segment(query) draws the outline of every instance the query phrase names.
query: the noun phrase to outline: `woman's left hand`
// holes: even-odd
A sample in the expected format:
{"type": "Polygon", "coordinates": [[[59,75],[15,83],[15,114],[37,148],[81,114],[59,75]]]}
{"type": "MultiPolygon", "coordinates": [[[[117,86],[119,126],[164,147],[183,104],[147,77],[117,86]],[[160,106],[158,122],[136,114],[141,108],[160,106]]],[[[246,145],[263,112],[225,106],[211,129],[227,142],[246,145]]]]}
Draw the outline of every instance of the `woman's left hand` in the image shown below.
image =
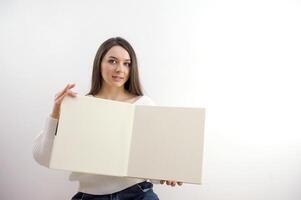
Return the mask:
{"type": "Polygon", "coordinates": [[[160,180],[160,184],[164,184],[166,181],[166,184],[172,186],[172,187],[176,186],[177,183],[180,187],[183,183],[182,182],[178,182],[173,180],[160,180]]]}

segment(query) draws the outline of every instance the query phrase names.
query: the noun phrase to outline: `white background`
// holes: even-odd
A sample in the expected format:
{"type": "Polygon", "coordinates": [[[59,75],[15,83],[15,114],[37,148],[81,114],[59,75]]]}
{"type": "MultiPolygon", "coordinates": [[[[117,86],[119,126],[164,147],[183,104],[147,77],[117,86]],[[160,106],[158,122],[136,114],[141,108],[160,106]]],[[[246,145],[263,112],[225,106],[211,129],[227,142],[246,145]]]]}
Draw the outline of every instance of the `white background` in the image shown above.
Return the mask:
{"type": "Polygon", "coordinates": [[[0,112],[0,200],[33,199],[70,199],[77,189],[77,183],[68,181],[69,173],[47,169],[34,162],[31,151],[33,139],[43,127],[47,115],[51,112],[54,95],[69,82],[75,82],[78,86],[73,90],[84,96],[89,90],[93,60],[98,47],[104,40],[114,36],[121,36],[128,40],[136,50],[140,66],[140,73],[145,92],[158,104],[176,106],[199,106],[207,109],[204,155],[203,182],[201,186],[187,184],[181,187],[172,188],[165,185],[156,185],[154,189],[162,200],[200,199],[207,200],[299,200],[301,196],[301,109],[300,80],[301,54],[301,0],[263,0],[241,1],[237,0],[187,1],[144,1],[140,0],[126,1],[27,1],[1,0],[0,5],[0,89],[1,93],[0,112]]]}

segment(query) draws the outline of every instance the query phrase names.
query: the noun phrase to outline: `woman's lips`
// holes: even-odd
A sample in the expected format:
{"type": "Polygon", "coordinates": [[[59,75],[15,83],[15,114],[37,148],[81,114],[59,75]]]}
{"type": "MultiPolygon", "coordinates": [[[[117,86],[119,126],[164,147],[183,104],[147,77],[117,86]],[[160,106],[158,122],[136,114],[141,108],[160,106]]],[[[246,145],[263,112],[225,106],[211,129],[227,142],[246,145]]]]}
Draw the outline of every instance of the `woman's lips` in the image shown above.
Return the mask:
{"type": "Polygon", "coordinates": [[[112,76],[113,80],[118,81],[120,81],[124,79],[123,77],[116,76],[112,76]]]}

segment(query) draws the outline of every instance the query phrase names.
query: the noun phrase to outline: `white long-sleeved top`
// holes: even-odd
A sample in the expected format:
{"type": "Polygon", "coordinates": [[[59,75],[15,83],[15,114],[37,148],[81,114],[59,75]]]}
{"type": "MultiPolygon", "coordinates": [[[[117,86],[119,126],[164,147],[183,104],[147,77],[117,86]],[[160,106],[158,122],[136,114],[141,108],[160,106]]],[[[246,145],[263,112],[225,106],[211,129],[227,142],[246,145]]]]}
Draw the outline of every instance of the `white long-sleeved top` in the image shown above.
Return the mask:
{"type": "MultiPolygon", "coordinates": [[[[145,179],[119,177],[100,175],[90,174],[84,173],[72,172],[69,177],[69,181],[79,181],[79,186],[78,191],[85,193],[102,195],[105,194],[110,194],[124,189],[138,183],[145,181],[145,179]]],[[[48,116],[45,123],[44,129],[36,136],[34,140],[33,155],[34,159],[42,166],[49,167],[49,162],[52,148],[56,130],[58,122],[58,120],[48,116]]],[[[140,97],[132,104],[143,105],[156,105],[148,96],[145,95],[140,97]]],[[[149,180],[153,183],[157,184],[160,182],[157,180],[149,180]]]]}

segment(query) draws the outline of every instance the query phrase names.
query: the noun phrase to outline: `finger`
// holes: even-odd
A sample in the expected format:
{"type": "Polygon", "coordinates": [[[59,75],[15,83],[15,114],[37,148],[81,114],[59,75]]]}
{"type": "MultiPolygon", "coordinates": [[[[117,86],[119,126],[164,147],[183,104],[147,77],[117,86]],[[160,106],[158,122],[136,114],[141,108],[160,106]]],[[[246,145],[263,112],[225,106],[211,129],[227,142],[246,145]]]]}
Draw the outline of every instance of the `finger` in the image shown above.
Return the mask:
{"type": "Polygon", "coordinates": [[[73,91],[69,89],[65,92],[67,95],[71,95],[69,94],[73,95],[71,94],[76,94],[78,93],[73,91]]]}
{"type": "Polygon", "coordinates": [[[160,180],[160,184],[164,184],[165,182],[165,180],[160,180]]]}
{"type": "Polygon", "coordinates": [[[55,100],[55,104],[60,105],[61,105],[61,103],[63,99],[66,95],[66,93],[64,93],[64,94],[60,96],[60,97],[55,100]]]}
{"type": "Polygon", "coordinates": [[[74,92],[70,90],[70,89],[74,87],[76,85],[70,85],[68,89],[64,91],[61,95],[56,98],[56,100],[63,96],[65,94],[69,95],[70,97],[70,95],[73,96],[75,96],[72,94],[76,94],[74,92]]]}
{"type": "Polygon", "coordinates": [[[76,97],[77,93],[75,92],[70,91],[72,90],[67,90],[66,92],[57,99],[55,100],[55,104],[60,105],[61,105],[62,102],[65,97],[66,95],[67,97],[67,95],[72,97],[76,97]]]}
{"type": "Polygon", "coordinates": [[[67,84],[64,89],[56,94],[56,98],[58,98],[68,89],[70,84],[67,84]]]}
{"type": "Polygon", "coordinates": [[[67,96],[76,97],[76,94],[78,94],[70,90],[67,90],[62,97],[62,101],[61,99],[62,102],[64,97],[65,98],[67,96]]]}
{"type": "Polygon", "coordinates": [[[180,186],[183,185],[183,182],[178,182],[176,183],[180,186]]]}
{"type": "Polygon", "coordinates": [[[74,88],[76,84],[75,83],[71,83],[73,84],[70,84],[68,89],[74,88]]]}
{"type": "Polygon", "coordinates": [[[63,100],[67,95],[71,95],[70,91],[68,91],[61,96],[61,97],[56,100],[56,104],[60,106],[63,100]]]}
{"type": "Polygon", "coordinates": [[[75,83],[71,83],[73,84],[67,84],[67,85],[62,91],[57,94],[55,99],[56,99],[60,98],[69,88],[69,90],[75,86],[75,83]]]}
{"type": "Polygon", "coordinates": [[[68,90],[67,95],[72,97],[76,97],[77,93],[75,92],[69,91],[68,90]]]}
{"type": "Polygon", "coordinates": [[[172,181],[171,184],[172,187],[176,186],[176,181],[172,181]]]}
{"type": "Polygon", "coordinates": [[[169,185],[170,185],[170,181],[166,181],[166,184],[169,185]]]}

